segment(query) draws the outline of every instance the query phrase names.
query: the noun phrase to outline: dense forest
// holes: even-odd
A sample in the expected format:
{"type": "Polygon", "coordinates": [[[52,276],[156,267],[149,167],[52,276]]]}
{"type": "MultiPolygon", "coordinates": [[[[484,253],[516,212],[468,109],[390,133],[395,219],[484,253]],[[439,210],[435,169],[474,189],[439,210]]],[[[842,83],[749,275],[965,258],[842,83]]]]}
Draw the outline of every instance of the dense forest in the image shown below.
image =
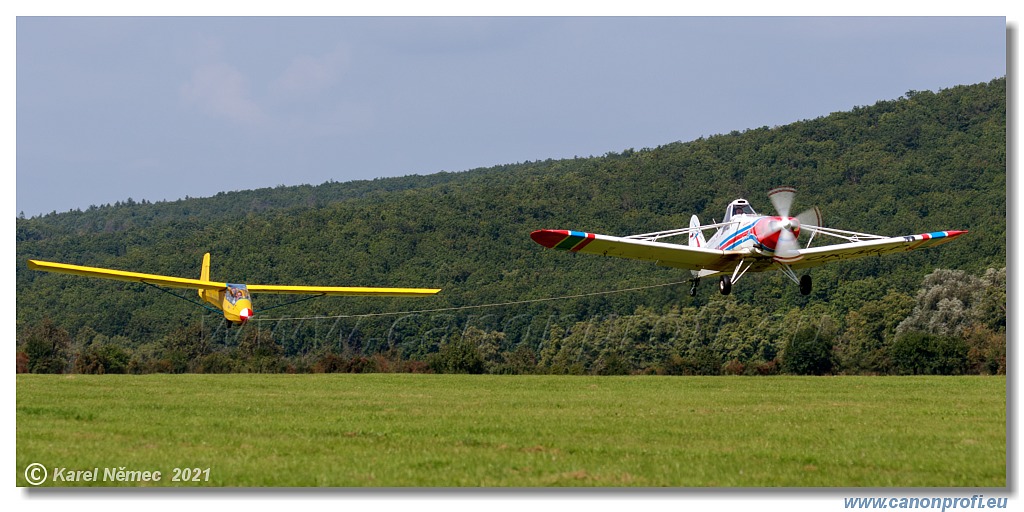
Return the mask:
{"type": "Polygon", "coordinates": [[[594,157],[526,162],[453,173],[253,190],[156,203],[132,201],[16,220],[17,354],[19,371],[101,373],[406,371],[519,373],[656,374],[1005,373],[1006,235],[1006,87],[1002,79],[938,91],[909,91],[903,97],[784,126],[760,128],[594,157]],[[785,184],[799,189],[795,211],[817,204],[828,227],[893,236],[963,228],[971,233],[939,248],[843,262],[812,269],[815,289],[806,297],[780,272],[747,275],[726,297],[706,283],[695,297],[689,297],[689,273],[641,262],[547,250],[531,241],[528,233],[545,227],[625,235],[685,227],[694,212],[706,223],[720,218],[731,199],[746,198],[762,213],[772,212],[766,191],[785,184]],[[195,293],[164,293],[150,286],[30,271],[25,261],[38,259],[196,278],[204,252],[213,254],[212,279],[232,282],[444,288],[432,298],[326,297],[287,306],[284,296],[255,296],[256,318],[241,328],[226,328],[222,317],[189,303],[195,293]]]}

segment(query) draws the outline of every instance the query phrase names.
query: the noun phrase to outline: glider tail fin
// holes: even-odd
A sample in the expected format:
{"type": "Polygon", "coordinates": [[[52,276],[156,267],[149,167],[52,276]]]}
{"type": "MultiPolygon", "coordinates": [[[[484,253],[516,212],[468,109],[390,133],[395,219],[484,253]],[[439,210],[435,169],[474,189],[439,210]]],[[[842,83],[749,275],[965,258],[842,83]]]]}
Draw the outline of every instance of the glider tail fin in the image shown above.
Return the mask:
{"type": "MultiPolygon", "coordinates": [[[[210,281],[210,253],[205,253],[203,257],[201,269],[201,274],[200,279],[204,281],[210,281]]],[[[198,292],[200,298],[204,300],[211,301],[207,298],[209,293],[205,290],[201,289],[198,292]]]]}
{"type": "Polygon", "coordinates": [[[209,281],[210,277],[210,253],[205,253],[203,257],[200,279],[204,281],[209,281]]]}

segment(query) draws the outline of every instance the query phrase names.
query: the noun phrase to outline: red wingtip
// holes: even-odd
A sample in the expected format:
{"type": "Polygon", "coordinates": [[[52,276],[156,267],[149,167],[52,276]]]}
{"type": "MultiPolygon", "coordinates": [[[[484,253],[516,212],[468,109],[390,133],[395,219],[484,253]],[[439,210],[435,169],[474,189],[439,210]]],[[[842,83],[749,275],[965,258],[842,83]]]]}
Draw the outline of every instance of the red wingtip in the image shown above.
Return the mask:
{"type": "Polygon", "coordinates": [[[537,230],[531,233],[530,236],[536,243],[548,248],[553,248],[568,236],[569,232],[565,230],[545,230],[537,230]]]}

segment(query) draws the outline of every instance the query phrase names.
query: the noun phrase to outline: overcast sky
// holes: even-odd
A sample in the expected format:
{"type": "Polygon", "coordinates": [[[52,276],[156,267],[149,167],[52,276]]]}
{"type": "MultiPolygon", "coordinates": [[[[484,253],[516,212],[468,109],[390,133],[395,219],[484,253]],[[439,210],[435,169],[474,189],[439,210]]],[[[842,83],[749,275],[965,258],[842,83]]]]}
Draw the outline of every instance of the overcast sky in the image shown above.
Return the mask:
{"type": "Polygon", "coordinates": [[[17,190],[16,211],[31,216],[133,199],[154,201],[209,196],[224,191],[462,170],[530,160],[597,155],[757,127],[781,125],[902,96],[908,90],[933,90],[988,81],[1006,75],[1006,22],[1004,18],[230,18],[19,17],[16,24],[17,190]]]}

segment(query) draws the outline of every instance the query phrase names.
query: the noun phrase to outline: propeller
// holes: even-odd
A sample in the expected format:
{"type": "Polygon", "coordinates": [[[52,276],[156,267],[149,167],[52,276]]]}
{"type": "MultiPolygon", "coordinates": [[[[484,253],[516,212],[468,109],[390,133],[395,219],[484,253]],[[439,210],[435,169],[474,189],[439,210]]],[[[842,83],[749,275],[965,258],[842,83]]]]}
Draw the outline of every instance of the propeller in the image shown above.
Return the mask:
{"type": "Polygon", "coordinates": [[[795,232],[802,226],[816,227],[821,225],[821,211],[816,207],[811,208],[793,217],[789,215],[792,203],[795,197],[796,189],[789,187],[781,187],[769,191],[769,197],[777,214],[782,220],[774,222],[771,233],[779,233],[775,251],[776,258],[780,260],[791,260],[798,257],[800,246],[795,232]]]}

